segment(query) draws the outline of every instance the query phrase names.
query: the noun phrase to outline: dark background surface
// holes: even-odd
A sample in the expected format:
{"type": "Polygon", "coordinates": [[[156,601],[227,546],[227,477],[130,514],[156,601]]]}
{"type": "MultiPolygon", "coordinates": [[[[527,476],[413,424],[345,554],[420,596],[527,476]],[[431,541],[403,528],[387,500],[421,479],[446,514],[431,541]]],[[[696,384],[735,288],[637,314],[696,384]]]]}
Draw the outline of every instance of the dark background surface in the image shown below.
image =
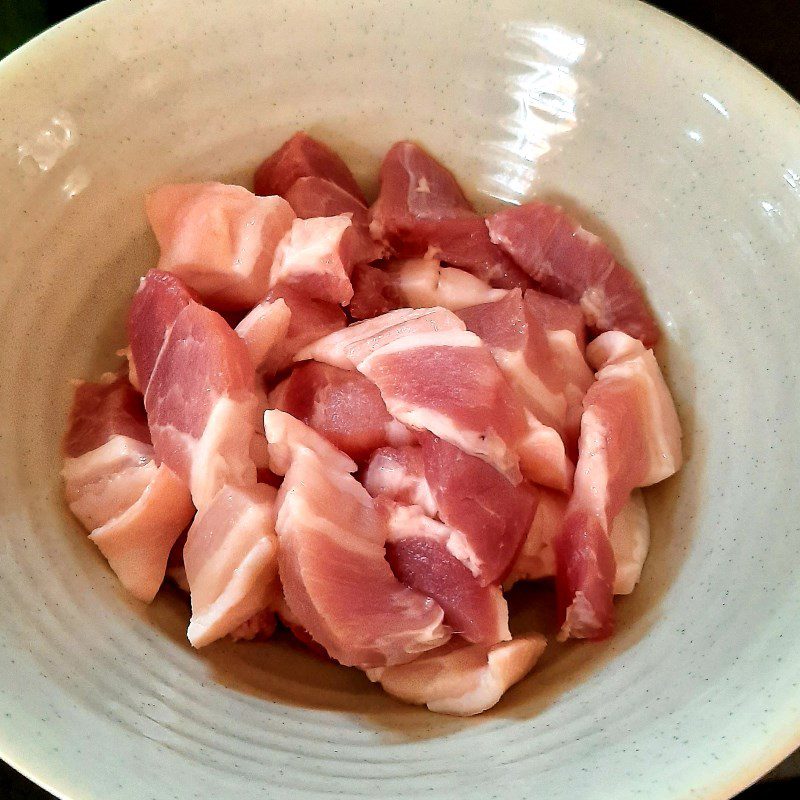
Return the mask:
{"type": "MultiPolygon", "coordinates": [[[[679,0],[666,0],[652,4],[681,18],[722,42],[750,61],[794,96],[800,99],[800,0],[679,0]]],[[[0,0],[0,57],[50,25],[91,4],[77,0],[0,0]]],[[[772,800],[776,798],[800,798],[800,777],[789,777],[800,774],[800,757],[796,756],[777,769],[763,781],[740,795],[739,800],[772,800]]],[[[0,800],[52,800],[51,796],[20,776],[0,761],[0,800]]]]}

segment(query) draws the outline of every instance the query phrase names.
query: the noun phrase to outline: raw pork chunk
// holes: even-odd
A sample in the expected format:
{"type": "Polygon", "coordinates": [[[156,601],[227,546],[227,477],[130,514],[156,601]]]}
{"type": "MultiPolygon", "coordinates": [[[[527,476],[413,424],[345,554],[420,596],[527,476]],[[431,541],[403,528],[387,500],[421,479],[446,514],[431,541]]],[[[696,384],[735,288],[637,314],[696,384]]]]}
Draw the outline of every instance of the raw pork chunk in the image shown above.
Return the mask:
{"type": "Polygon", "coordinates": [[[73,513],[90,532],[90,539],[97,545],[126,589],[137,598],[148,602],[152,600],[163,581],[171,548],[195,512],[186,486],[165,464],[156,464],[140,396],[125,378],[107,374],[100,383],[80,383],[76,389],[64,444],[65,460],[62,472],[67,502],[73,513]]]}
{"type": "Polygon", "coordinates": [[[371,210],[371,230],[375,238],[385,242],[400,257],[432,256],[469,272],[495,286],[506,288],[531,286],[528,276],[490,240],[482,217],[476,213],[451,173],[417,145],[407,141],[394,144],[386,154],[380,170],[380,195],[371,210]]]}
{"type": "Polygon", "coordinates": [[[631,273],[616,261],[610,250],[600,238],[581,227],[559,207],[536,201],[504,209],[486,220],[492,243],[496,243],[546,292],[580,304],[588,324],[597,331],[619,330],[641,340],[649,348],[658,340],[659,333],[657,325],[649,310],[643,294],[631,273]]]}
{"type": "Polygon", "coordinates": [[[256,483],[255,465],[250,455],[250,444],[259,424],[252,363],[245,345],[220,315],[194,302],[180,312],[165,342],[145,394],[145,403],[153,443],[157,459],[168,466],[189,486],[195,506],[202,512],[224,484],[246,486],[256,483]]]}
{"type": "Polygon", "coordinates": [[[298,131],[260,165],[255,174],[255,193],[259,195],[284,195],[300,178],[313,177],[323,178],[335,184],[362,203],[364,198],[358,185],[349,169],[341,158],[326,145],[314,139],[304,132],[298,131]]]}
{"type": "Polygon", "coordinates": [[[574,489],[562,531],[555,542],[559,606],[563,622],[561,637],[600,638],[610,635],[613,629],[613,590],[616,572],[614,554],[609,535],[612,523],[627,501],[633,488],[647,486],[671,476],[681,465],[681,430],[672,399],[653,355],[640,341],[620,332],[609,332],[600,336],[587,349],[588,360],[598,370],[596,381],[585,397],[574,489]]]}
{"type": "Polygon", "coordinates": [[[470,645],[455,639],[439,649],[428,652],[409,664],[367,670],[368,677],[374,682],[379,682],[385,691],[405,702],[418,705],[426,705],[431,711],[459,716],[472,716],[495,706],[506,690],[530,672],[546,647],[546,640],[540,634],[519,637],[488,647],[481,645],[470,645]]]}
{"type": "Polygon", "coordinates": [[[278,495],[276,528],[279,539],[279,573],[286,601],[292,614],[316,642],[324,647],[330,656],[343,664],[364,669],[407,662],[447,641],[451,631],[443,623],[443,609],[431,599],[405,586],[395,578],[385,557],[386,526],[372,499],[360,483],[347,473],[334,471],[307,448],[298,448],[278,495]]]}
{"type": "Polygon", "coordinates": [[[147,216],[160,248],[159,269],[176,274],[199,294],[206,303],[221,310],[248,309],[260,301],[268,290],[270,269],[277,244],[290,228],[295,216],[289,204],[280,197],[257,197],[242,187],[213,183],[164,185],[148,195],[146,203],[147,216]]]}
{"type": "Polygon", "coordinates": [[[188,630],[189,641],[198,648],[236,631],[245,623],[266,610],[274,600],[274,582],[277,575],[277,540],[274,530],[274,508],[276,492],[272,487],[259,484],[246,488],[223,486],[206,509],[198,514],[188,532],[183,554],[186,576],[191,595],[192,615],[188,630]]]}

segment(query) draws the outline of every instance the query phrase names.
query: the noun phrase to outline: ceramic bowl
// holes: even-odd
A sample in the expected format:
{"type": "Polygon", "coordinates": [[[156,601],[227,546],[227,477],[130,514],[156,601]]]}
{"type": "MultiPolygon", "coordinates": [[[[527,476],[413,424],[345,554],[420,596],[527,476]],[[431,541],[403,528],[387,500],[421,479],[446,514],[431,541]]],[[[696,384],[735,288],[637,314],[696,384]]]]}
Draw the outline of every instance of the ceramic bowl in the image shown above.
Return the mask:
{"type": "Polygon", "coordinates": [[[190,6],[178,0],[118,1],[95,6],[29,43],[0,64],[0,304],[4,331],[0,351],[0,616],[0,754],[13,765],[63,798],[74,800],[309,797],[628,799],[728,798],[800,745],[800,595],[798,449],[800,158],[800,110],[790,98],[737,57],[691,29],[638,2],[529,0],[385,4],[376,1],[301,3],[231,0],[190,6]],[[687,463],[681,474],[648,494],[654,545],[638,592],[619,604],[619,635],[606,643],[552,647],[539,667],[490,713],[463,721],[395,703],[355,671],[323,663],[281,641],[249,645],[218,644],[196,653],[185,640],[186,604],[168,591],[149,608],[129,598],[65,508],[60,496],[58,447],[73,377],[91,377],[118,363],[112,353],[124,343],[123,313],[138,276],[154,264],[156,250],[143,216],[143,192],[161,182],[197,178],[249,182],[256,163],[298,127],[335,145],[372,192],[380,156],[396,138],[414,137],[451,167],[484,209],[536,195],[562,200],[640,276],[667,335],[660,351],[685,426],[687,463]]]}

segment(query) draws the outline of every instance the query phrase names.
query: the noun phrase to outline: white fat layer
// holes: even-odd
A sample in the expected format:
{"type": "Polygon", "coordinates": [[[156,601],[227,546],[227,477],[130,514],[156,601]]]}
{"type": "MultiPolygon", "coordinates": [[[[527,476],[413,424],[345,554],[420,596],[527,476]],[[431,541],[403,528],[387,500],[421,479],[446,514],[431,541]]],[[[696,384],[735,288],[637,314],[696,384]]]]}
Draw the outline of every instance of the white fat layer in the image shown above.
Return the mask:
{"type": "Polygon", "coordinates": [[[555,420],[557,424],[563,426],[566,416],[567,405],[565,395],[560,392],[552,392],[530,368],[522,351],[510,351],[498,348],[492,348],[492,355],[503,373],[518,395],[522,397],[527,404],[532,404],[537,411],[542,411],[551,419],[555,420]]]}
{"type": "Polygon", "coordinates": [[[667,478],[679,469],[682,462],[680,425],[673,401],[652,351],[645,349],[641,342],[621,332],[611,331],[600,336],[587,347],[587,359],[598,369],[597,380],[612,379],[625,380],[637,387],[636,391],[642,407],[642,423],[647,439],[646,444],[649,454],[647,471],[641,479],[640,486],[651,485],[667,478]]]}
{"type": "Polygon", "coordinates": [[[595,410],[591,407],[583,413],[579,446],[580,456],[574,478],[573,494],[582,498],[589,512],[601,519],[605,519],[605,503],[608,496],[608,469],[606,447],[606,430],[598,418],[595,410]]]}
{"type": "Polygon", "coordinates": [[[450,267],[442,267],[437,259],[411,259],[396,263],[390,271],[396,279],[398,288],[408,304],[417,308],[438,306],[454,311],[473,306],[502,299],[507,294],[506,290],[491,288],[487,283],[465,271],[450,267]]]}
{"type": "Polygon", "coordinates": [[[408,308],[395,310],[371,319],[350,325],[339,331],[329,334],[299,351],[294,357],[295,362],[310,359],[345,369],[354,369],[357,361],[361,361],[366,353],[372,352],[391,341],[425,329],[433,331],[448,330],[465,330],[465,324],[447,309],[434,307],[414,309],[408,308]]]}
{"type": "Polygon", "coordinates": [[[410,664],[392,667],[367,670],[367,676],[374,682],[379,682],[388,693],[408,703],[426,705],[433,712],[462,716],[476,715],[495,705],[507,689],[530,672],[546,646],[545,637],[536,634],[513,639],[488,648],[482,645],[448,644],[436,651],[431,651],[410,664]]]}
{"type": "Polygon", "coordinates": [[[557,640],[561,642],[565,641],[571,637],[581,638],[580,631],[584,629],[597,630],[601,625],[592,605],[581,591],[578,591],[567,610],[565,620],[557,636],[557,640]]]}
{"type": "Polygon", "coordinates": [[[286,334],[291,320],[291,310],[283,299],[278,299],[273,302],[255,308],[236,326],[235,331],[245,343],[251,360],[256,371],[261,367],[276,344],[282,341],[286,334]]]}
{"type": "Polygon", "coordinates": [[[471,431],[460,427],[449,417],[439,412],[417,406],[406,402],[401,398],[384,398],[389,413],[397,419],[409,426],[418,430],[426,430],[469,453],[478,457],[490,464],[507,476],[512,483],[519,483],[520,477],[518,456],[510,450],[502,438],[492,431],[471,431]]]}
{"type": "Polygon", "coordinates": [[[303,422],[280,410],[271,409],[264,412],[264,426],[268,456],[269,469],[277,475],[285,475],[299,447],[304,447],[315,453],[322,461],[334,469],[349,473],[356,471],[357,465],[346,455],[335,447],[323,437],[303,422]]]}
{"type": "Polygon", "coordinates": [[[226,483],[233,485],[247,485],[255,483],[255,465],[250,455],[250,448],[253,435],[256,430],[257,400],[254,396],[245,400],[236,400],[226,397],[219,397],[210,415],[202,435],[194,447],[189,485],[194,503],[198,510],[204,510],[211,502],[219,489],[226,483]]]}
{"type": "Polygon", "coordinates": [[[614,595],[623,595],[631,593],[639,581],[649,548],[650,538],[650,528],[647,510],[642,491],[635,490],[626,504],[614,520],[611,530],[610,539],[616,562],[616,572],[614,586],[614,595]]]}
{"type": "MultiPolygon", "coordinates": [[[[195,648],[204,646],[228,634],[256,613],[264,609],[272,596],[272,584],[277,574],[277,543],[274,535],[260,537],[252,546],[232,574],[222,593],[208,606],[195,612],[194,607],[187,633],[188,639],[195,648]]],[[[244,519],[228,535],[235,537],[239,528],[252,524],[252,520],[244,519]]],[[[200,573],[198,580],[202,581],[206,569],[211,569],[213,564],[208,564],[200,573]]]]}
{"type": "Polygon", "coordinates": [[[479,348],[484,346],[482,340],[472,332],[461,330],[437,330],[435,331],[415,332],[401,338],[395,339],[376,349],[358,364],[358,368],[365,367],[374,359],[418,349],[437,347],[470,348],[479,348]]]}
{"type": "Polygon", "coordinates": [[[66,483],[88,483],[110,473],[128,467],[143,466],[153,459],[153,446],[125,436],[115,435],[101,446],[80,456],[65,458],[61,474],[66,483]]]}

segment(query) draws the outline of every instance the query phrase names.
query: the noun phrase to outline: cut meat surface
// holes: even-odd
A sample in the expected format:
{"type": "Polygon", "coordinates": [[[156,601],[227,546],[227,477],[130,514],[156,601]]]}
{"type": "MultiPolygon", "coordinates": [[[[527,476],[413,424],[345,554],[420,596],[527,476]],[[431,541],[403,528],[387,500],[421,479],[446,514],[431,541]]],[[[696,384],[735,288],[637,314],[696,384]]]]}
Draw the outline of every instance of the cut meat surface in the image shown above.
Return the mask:
{"type": "Polygon", "coordinates": [[[390,428],[394,422],[376,386],[359,373],[316,362],[306,362],[295,367],[290,376],[280,383],[270,395],[270,402],[273,407],[286,412],[302,421],[356,461],[364,461],[374,450],[389,444],[390,428]]]}
{"type": "Polygon", "coordinates": [[[409,664],[367,670],[370,681],[379,682],[383,689],[404,702],[427,706],[430,711],[459,716],[472,716],[495,706],[506,690],[530,672],[546,647],[546,640],[540,634],[519,637],[492,646],[470,645],[455,638],[445,646],[425,654],[409,664]]]}
{"type": "Polygon", "coordinates": [[[100,383],[81,383],[76,387],[64,448],[66,457],[62,473],[65,483],[65,496],[70,509],[90,533],[90,538],[99,548],[126,589],[138,599],[151,602],[163,581],[170,549],[195,512],[187,488],[165,465],[157,466],[146,423],[142,399],[125,378],[106,374],[100,383]]]}
{"type": "Polygon", "coordinates": [[[524,293],[524,301],[532,315],[544,329],[552,354],[560,368],[563,379],[564,393],[567,405],[565,426],[567,447],[570,455],[574,457],[579,431],[583,397],[594,380],[593,372],[585,360],[586,332],[585,322],[579,305],[530,289],[524,293]]]}
{"type": "Polygon", "coordinates": [[[621,332],[609,332],[598,337],[587,350],[589,361],[598,370],[596,381],[585,397],[574,489],[562,531],[555,543],[559,604],[564,621],[560,637],[599,638],[610,635],[613,629],[613,588],[616,570],[609,534],[612,522],[625,504],[634,488],[653,484],[673,474],[681,465],[681,431],[673,402],[653,355],[639,341],[621,332]]]}
{"type": "Polygon", "coordinates": [[[259,366],[259,372],[268,379],[292,364],[293,359],[298,352],[312,343],[345,328],[347,322],[344,310],[335,304],[311,298],[296,289],[286,286],[277,286],[267,294],[263,302],[251,311],[250,316],[260,314],[259,306],[270,306],[280,301],[284,302],[290,314],[288,325],[282,339],[278,339],[262,357],[259,366]]]}
{"type": "Polygon", "coordinates": [[[72,512],[89,532],[100,527],[132,506],[154,477],[157,470],[152,445],[119,435],[114,435],[103,445],[79,456],[66,458],[62,472],[65,485],[65,498],[72,512]]]}
{"type": "Polygon", "coordinates": [[[532,414],[526,410],[525,417],[528,427],[524,436],[517,445],[521,472],[527,480],[564,492],[571,491],[575,467],[566,452],[564,441],[554,429],[544,425],[532,414]]]}
{"type": "Polygon", "coordinates": [[[222,310],[248,309],[260,301],[268,290],[270,269],[277,244],[290,228],[295,216],[289,204],[281,197],[257,197],[242,187],[213,183],[164,185],[147,196],[146,209],[148,218],[161,250],[157,269],[175,274],[200,295],[206,303],[222,310]]]}
{"type": "Polygon", "coordinates": [[[246,488],[224,485],[205,510],[198,514],[188,532],[183,554],[185,569],[191,595],[192,615],[187,635],[193,646],[199,648],[236,631],[246,622],[267,609],[274,600],[274,583],[277,573],[277,540],[274,530],[274,508],[276,492],[272,487],[260,484],[246,488]]]}
{"type": "Polygon", "coordinates": [[[407,586],[435,600],[444,611],[444,621],[466,641],[491,645],[511,638],[508,626],[508,608],[499,586],[482,586],[472,573],[450,551],[448,544],[452,538],[461,538],[459,533],[425,515],[422,509],[416,506],[403,506],[382,498],[378,505],[387,520],[389,532],[386,548],[388,560],[395,575],[407,586]]]}
{"type": "Polygon", "coordinates": [[[378,199],[371,209],[371,231],[376,238],[385,242],[401,257],[415,257],[431,255],[502,288],[531,285],[530,279],[490,240],[482,218],[477,215],[453,176],[446,168],[415,144],[406,141],[397,143],[390,148],[383,161],[380,174],[381,187],[378,199]]]}
{"type": "Polygon", "coordinates": [[[418,309],[403,308],[387,313],[369,320],[350,325],[343,330],[330,334],[299,351],[295,357],[296,361],[311,359],[345,369],[354,369],[368,356],[381,347],[399,339],[419,333],[466,330],[464,324],[454,313],[442,308],[418,309]]]}
{"type": "Polygon", "coordinates": [[[368,208],[361,200],[332,181],[318,176],[310,176],[297,179],[283,195],[290,204],[298,218],[303,219],[318,217],[331,217],[342,214],[350,214],[354,225],[368,226],[369,222],[368,208]]]}
{"type": "Polygon", "coordinates": [[[358,185],[350,170],[339,156],[325,144],[311,137],[303,131],[298,131],[260,165],[255,174],[255,193],[259,195],[279,195],[284,196],[298,179],[310,177],[322,178],[340,187],[363,204],[364,198],[358,185]]]}
{"type": "Polygon", "coordinates": [[[190,302],[199,300],[199,296],[175,275],[157,270],[150,270],[142,280],[131,302],[127,322],[127,329],[129,344],[129,361],[137,380],[137,388],[144,394],[162,346],[178,315],[190,302]]]}
{"type": "MultiPolygon", "coordinates": [[[[541,488],[539,496],[539,502],[534,520],[510,574],[504,582],[504,588],[508,589],[520,580],[534,580],[554,576],[556,572],[556,560],[553,545],[563,526],[568,500],[563,494],[541,488]]],[[[610,540],[615,562],[614,595],[622,595],[631,593],[639,581],[649,547],[650,537],[648,515],[641,490],[635,490],[612,523],[610,540]]]]}
{"type": "Polygon", "coordinates": [[[650,528],[647,510],[641,490],[634,490],[629,499],[612,523],[610,539],[615,558],[615,566],[614,595],[629,595],[639,582],[650,544],[650,528]]]}
{"type": "Polygon", "coordinates": [[[619,330],[641,340],[648,348],[655,344],[659,335],[658,327],[648,308],[642,292],[631,273],[616,261],[610,250],[600,238],[584,229],[559,207],[536,201],[507,208],[490,216],[486,221],[492,242],[496,243],[546,292],[580,304],[588,324],[597,331],[619,330]]]}
{"type": "Polygon", "coordinates": [[[301,220],[317,217],[331,217],[342,214],[351,214],[353,228],[353,259],[356,264],[370,262],[385,256],[385,248],[372,239],[369,230],[368,208],[362,202],[331,181],[318,177],[305,177],[297,180],[284,195],[296,214],[301,220]]]}
{"type": "Polygon", "coordinates": [[[276,528],[279,538],[279,573],[286,601],[292,614],[317,643],[323,646],[331,657],[343,664],[364,669],[406,662],[448,640],[451,631],[443,623],[443,611],[432,599],[406,587],[395,578],[385,558],[386,526],[368,493],[351,475],[328,468],[311,450],[300,448],[294,457],[278,495],[276,528]]]}
{"type": "Polygon", "coordinates": [[[533,580],[554,576],[556,572],[556,562],[553,543],[563,526],[568,501],[568,497],[559,492],[544,488],[539,488],[539,500],[533,521],[511,570],[504,582],[506,590],[521,580],[533,580]]]}
{"type": "Polygon", "coordinates": [[[224,484],[246,486],[256,482],[255,465],[250,455],[250,443],[258,425],[258,403],[255,392],[252,362],[243,342],[218,314],[193,302],[180,312],[165,343],[148,386],[145,398],[150,430],[157,459],[168,466],[189,486],[195,506],[202,512],[224,484]]]}
{"type": "Polygon", "coordinates": [[[534,317],[547,333],[563,331],[567,331],[571,333],[581,354],[585,354],[586,340],[586,323],[580,305],[533,289],[529,289],[524,292],[524,300],[534,317]]]}
{"type": "Polygon", "coordinates": [[[493,467],[439,438],[428,434],[421,434],[426,479],[431,488],[441,520],[461,535],[449,538],[448,550],[466,564],[482,586],[502,582],[511,568],[532,524],[538,500],[538,494],[532,486],[524,484],[515,487],[493,467]]]}
{"type": "Polygon", "coordinates": [[[425,468],[422,450],[419,446],[406,446],[402,447],[383,447],[376,450],[371,456],[363,475],[363,484],[372,497],[384,497],[402,504],[419,506],[430,518],[437,514],[436,502],[425,474],[425,468]]]}
{"type": "Polygon", "coordinates": [[[98,383],[80,382],[76,385],[63,446],[65,456],[73,458],[94,450],[103,445],[115,436],[122,436],[149,444],[151,440],[141,395],[135,391],[126,377],[106,372],[98,383]]]}
{"type": "Polygon", "coordinates": [[[417,334],[395,340],[375,351],[358,365],[358,370],[377,385],[390,414],[411,428],[428,431],[493,465],[514,483],[520,483],[519,459],[516,448],[527,430],[523,410],[487,348],[476,335],[465,331],[452,331],[417,334]]]}
{"type": "Polygon", "coordinates": [[[551,350],[546,333],[524,302],[520,289],[507,292],[503,299],[462,309],[458,314],[468,329],[478,335],[489,347],[494,358],[504,375],[525,405],[543,424],[564,434],[567,408],[564,376],[551,350]]]}
{"type": "Polygon", "coordinates": [[[364,265],[357,268],[352,277],[354,296],[350,306],[351,315],[357,319],[368,319],[395,309],[405,307],[421,308],[440,307],[455,311],[475,305],[502,299],[507,292],[502,289],[493,289],[485,282],[463,270],[450,267],[442,267],[438,260],[430,258],[392,260],[383,269],[364,265]]]}
{"type": "Polygon", "coordinates": [[[345,213],[337,216],[294,220],[290,229],[277,246],[270,274],[270,286],[274,288],[278,284],[293,287],[313,298],[343,305],[348,304],[354,293],[349,278],[354,264],[353,229],[351,217],[345,213]]]}
{"type": "Polygon", "coordinates": [[[173,545],[192,518],[195,510],[187,487],[164,463],[156,468],[151,480],[136,501],[127,509],[92,531],[89,537],[104,555],[125,588],[135,597],[145,602],[151,602],[164,580],[169,555],[173,545]]]}
{"type": "Polygon", "coordinates": [[[286,339],[291,322],[291,310],[284,299],[280,298],[270,302],[263,302],[256,306],[240,321],[235,330],[246,346],[255,370],[259,371],[272,360],[273,355],[286,339]]]}
{"type": "Polygon", "coordinates": [[[357,470],[355,462],[307,425],[289,414],[279,410],[267,410],[264,414],[264,425],[269,455],[269,466],[272,472],[280,476],[285,475],[300,448],[308,449],[316,455],[320,462],[336,472],[351,473],[357,470]]]}

